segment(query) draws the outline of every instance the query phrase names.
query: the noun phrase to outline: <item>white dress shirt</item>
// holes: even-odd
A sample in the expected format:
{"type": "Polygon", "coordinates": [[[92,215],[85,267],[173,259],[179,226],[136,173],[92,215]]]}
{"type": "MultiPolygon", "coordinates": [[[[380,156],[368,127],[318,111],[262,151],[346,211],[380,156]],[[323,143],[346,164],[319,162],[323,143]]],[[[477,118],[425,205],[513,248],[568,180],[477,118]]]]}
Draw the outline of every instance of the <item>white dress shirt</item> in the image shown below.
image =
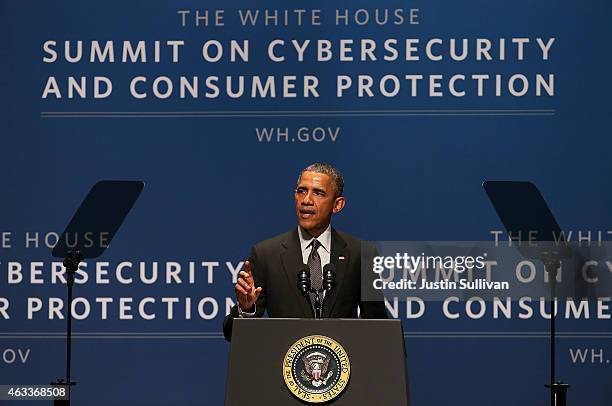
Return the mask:
{"type": "MultiPolygon", "coordinates": [[[[331,223],[323,233],[316,238],[319,242],[321,244],[318,250],[321,262],[321,270],[330,263],[331,251],[331,223]]],[[[312,246],[310,246],[315,237],[310,236],[307,232],[303,230],[298,226],[298,233],[300,241],[303,263],[307,265],[309,256],[312,250],[312,246]]]]}
{"type": "MultiPolygon", "coordinates": [[[[320,244],[318,251],[321,262],[321,270],[330,263],[331,253],[331,225],[330,223],[324,232],[316,238],[320,244]]],[[[303,263],[307,265],[308,263],[308,258],[312,250],[312,246],[310,245],[315,238],[311,236],[305,231],[298,226],[298,233],[300,241],[303,263]]],[[[322,298],[325,297],[326,292],[325,289],[322,293],[322,298]]],[[[324,276],[322,273],[322,279],[324,276]]]]}

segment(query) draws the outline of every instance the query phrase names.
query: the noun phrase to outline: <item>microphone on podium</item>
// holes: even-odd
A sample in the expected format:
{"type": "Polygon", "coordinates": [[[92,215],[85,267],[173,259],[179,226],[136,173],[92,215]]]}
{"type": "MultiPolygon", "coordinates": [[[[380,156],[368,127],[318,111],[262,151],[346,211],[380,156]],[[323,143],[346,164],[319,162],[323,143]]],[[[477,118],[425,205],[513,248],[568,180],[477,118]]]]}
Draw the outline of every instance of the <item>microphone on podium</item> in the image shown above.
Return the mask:
{"type": "Polygon", "coordinates": [[[322,310],[322,305],[320,297],[321,292],[325,291],[325,298],[322,300],[324,305],[325,300],[336,286],[336,274],[334,265],[330,263],[323,268],[323,274],[322,289],[314,289],[312,288],[310,271],[307,265],[303,265],[299,270],[297,276],[297,288],[310,303],[310,293],[314,294],[314,299],[315,301],[314,306],[315,318],[321,318],[322,310]]]}
{"type": "Polygon", "coordinates": [[[326,292],[326,298],[336,286],[336,276],[335,267],[332,263],[328,263],[323,269],[323,287],[326,292]]]}
{"type": "Polygon", "coordinates": [[[307,265],[303,264],[301,268],[299,269],[298,274],[297,287],[300,292],[310,301],[309,293],[311,290],[311,286],[310,271],[307,265]]]}

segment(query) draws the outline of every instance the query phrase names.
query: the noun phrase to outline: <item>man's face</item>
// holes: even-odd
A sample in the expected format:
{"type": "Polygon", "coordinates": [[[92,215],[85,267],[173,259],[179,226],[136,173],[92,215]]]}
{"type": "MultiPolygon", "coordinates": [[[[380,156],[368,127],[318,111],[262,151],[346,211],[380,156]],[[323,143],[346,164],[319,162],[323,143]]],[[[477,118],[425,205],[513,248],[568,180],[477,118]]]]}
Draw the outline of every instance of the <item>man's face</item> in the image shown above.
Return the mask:
{"type": "Polygon", "coordinates": [[[295,196],[296,214],[298,219],[299,225],[313,237],[318,237],[327,227],[331,220],[332,213],[338,213],[344,206],[346,200],[342,197],[337,197],[332,178],[328,175],[310,171],[304,171],[301,176],[296,187],[295,196]]]}

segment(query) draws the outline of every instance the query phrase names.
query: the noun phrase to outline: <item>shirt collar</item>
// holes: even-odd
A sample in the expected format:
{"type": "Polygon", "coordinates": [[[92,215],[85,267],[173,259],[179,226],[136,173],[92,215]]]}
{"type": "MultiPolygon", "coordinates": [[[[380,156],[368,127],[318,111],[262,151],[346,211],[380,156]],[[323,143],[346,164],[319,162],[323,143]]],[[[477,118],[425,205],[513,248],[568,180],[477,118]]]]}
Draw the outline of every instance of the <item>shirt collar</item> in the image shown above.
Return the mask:
{"type": "MultiPolygon", "coordinates": [[[[317,239],[321,245],[327,252],[331,252],[331,224],[329,224],[325,231],[320,235],[317,239]]],[[[300,241],[301,250],[304,252],[312,242],[314,238],[311,236],[298,225],[298,233],[300,241]]]]}

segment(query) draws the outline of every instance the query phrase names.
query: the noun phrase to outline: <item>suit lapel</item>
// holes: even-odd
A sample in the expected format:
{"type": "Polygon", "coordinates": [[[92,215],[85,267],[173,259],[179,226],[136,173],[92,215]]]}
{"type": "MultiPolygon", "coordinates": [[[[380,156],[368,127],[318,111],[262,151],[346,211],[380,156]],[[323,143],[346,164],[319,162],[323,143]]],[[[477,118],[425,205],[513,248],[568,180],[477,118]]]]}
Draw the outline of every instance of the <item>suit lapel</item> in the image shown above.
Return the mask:
{"type": "Polygon", "coordinates": [[[330,295],[324,299],[322,318],[329,318],[332,312],[335,303],[342,288],[342,283],[347,269],[347,265],[349,262],[349,255],[345,240],[332,228],[331,252],[330,257],[330,262],[334,265],[336,273],[336,286],[330,295]]]}
{"type": "Polygon", "coordinates": [[[313,312],[309,301],[302,295],[297,286],[297,274],[299,270],[303,265],[303,261],[297,229],[292,233],[290,233],[286,239],[280,242],[284,249],[281,254],[282,264],[288,280],[289,285],[289,292],[293,292],[293,294],[300,305],[304,318],[313,318],[313,312]]]}

